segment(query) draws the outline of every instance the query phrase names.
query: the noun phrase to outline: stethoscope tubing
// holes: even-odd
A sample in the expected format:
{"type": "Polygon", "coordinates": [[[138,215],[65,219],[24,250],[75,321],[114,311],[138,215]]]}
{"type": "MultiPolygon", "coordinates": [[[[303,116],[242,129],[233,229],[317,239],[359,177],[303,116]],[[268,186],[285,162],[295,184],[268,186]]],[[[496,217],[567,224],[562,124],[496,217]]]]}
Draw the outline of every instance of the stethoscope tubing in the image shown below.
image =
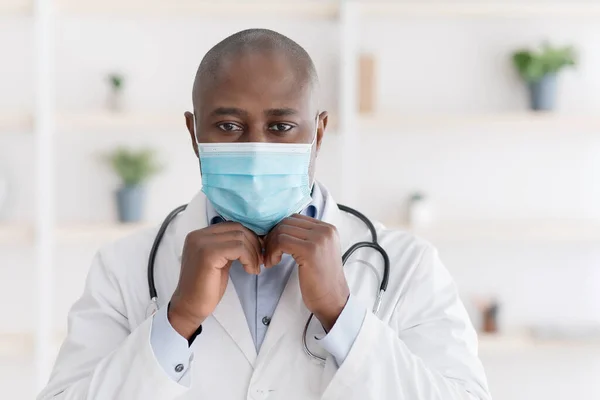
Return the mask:
{"type": "MultiPolygon", "coordinates": [[[[384,266],[384,271],[374,305],[372,312],[376,315],[378,314],[382,299],[388,285],[390,270],[390,263],[388,254],[378,242],[377,232],[373,224],[365,215],[358,211],[342,204],[338,204],[338,208],[342,211],[352,214],[359,219],[366,225],[370,232],[372,241],[370,242],[358,242],[351,246],[342,256],[342,265],[344,266],[353,253],[362,248],[370,248],[381,254],[384,266]]],[[[150,251],[147,270],[147,275],[150,298],[155,310],[158,309],[158,294],[155,284],[154,267],[159,246],[169,225],[176,217],[179,214],[187,208],[187,203],[176,208],[169,213],[161,225],[158,231],[150,251]]],[[[308,346],[306,338],[307,333],[313,314],[311,313],[305,325],[302,340],[303,348],[306,354],[313,359],[321,363],[325,363],[325,358],[319,356],[311,352],[308,346]]]]}

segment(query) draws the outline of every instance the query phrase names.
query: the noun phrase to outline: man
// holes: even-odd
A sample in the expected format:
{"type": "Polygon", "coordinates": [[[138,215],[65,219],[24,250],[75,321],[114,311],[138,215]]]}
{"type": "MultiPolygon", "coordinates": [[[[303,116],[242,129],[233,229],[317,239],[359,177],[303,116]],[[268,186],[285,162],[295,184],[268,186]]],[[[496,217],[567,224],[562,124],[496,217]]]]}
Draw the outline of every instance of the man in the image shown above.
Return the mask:
{"type": "Polygon", "coordinates": [[[318,83],[314,65],[305,50],[285,36],[266,30],[248,30],[232,35],[211,49],[200,63],[193,90],[194,112],[184,115],[202,174],[202,190],[169,226],[157,252],[154,266],[159,308],[156,313],[147,313],[149,300],[146,264],[157,230],[144,232],[111,244],[99,252],[90,271],[85,292],[69,313],[69,332],[48,385],[38,399],[245,399],[489,399],[484,372],[478,359],[476,336],[458,296],[455,286],[431,246],[405,232],[389,231],[377,223],[379,242],[391,259],[389,283],[377,315],[371,313],[383,272],[382,255],[370,248],[360,249],[342,266],[342,255],[352,244],[371,240],[367,226],[353,215],[341,212],[325,188],[313,180],[316,159],[327,127],[328,113],[318,109],[318,83]],[[315,316],[304,333],[306,352],[303,345],[303,327],[311,312],[315,316]]]}

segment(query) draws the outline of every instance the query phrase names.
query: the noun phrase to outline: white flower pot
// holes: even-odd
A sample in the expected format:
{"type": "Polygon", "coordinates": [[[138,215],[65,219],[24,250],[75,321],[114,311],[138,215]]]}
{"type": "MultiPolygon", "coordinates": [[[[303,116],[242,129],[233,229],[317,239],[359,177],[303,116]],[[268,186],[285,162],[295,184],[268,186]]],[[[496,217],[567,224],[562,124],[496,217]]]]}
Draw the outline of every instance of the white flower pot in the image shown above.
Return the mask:
{"type": "Polygon", "coordinates": [[[111,90],[108,95],[107,104],[108,109],[113,112],[123,112],[125,107],[124,106],[124,96],[122,90],[111,90]]]}
{"type": "Polygon", "coordinates": [[[427,200],[424,199],[412,201],[409,205],[409,223],[412,229],[421,229],[430,226],[433,221],[433,211],[430,202],[427,200]]]}

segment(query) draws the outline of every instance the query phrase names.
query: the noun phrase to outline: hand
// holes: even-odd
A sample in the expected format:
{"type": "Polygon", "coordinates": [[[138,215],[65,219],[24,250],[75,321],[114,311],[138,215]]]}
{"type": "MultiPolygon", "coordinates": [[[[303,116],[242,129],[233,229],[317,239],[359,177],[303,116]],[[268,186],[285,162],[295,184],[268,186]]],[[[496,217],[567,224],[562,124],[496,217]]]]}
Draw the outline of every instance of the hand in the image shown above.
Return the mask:
{"type": "Polygon", "coordinates": [[[345,306],[350,293],[343,270],[338,233],[334,226],[315,219],[296,214],[281,221],[265,238],[265,267],[270,268],[278,264],[284,253],[291,254],[298,266],[299,280],[301,292],[305,305],[319,320],[327,332],[330,331],[345,306]]]}
{"type": "Polygon", "coordinates": [[[183,251],[180,275],[178,285],[172,296],[168,316],[170,323],[177,332],[188,340],[208,316],[211,315],[225,293],[229,277],[229,270],[233,261],[239,260],[248,274],[260,274],[260,266],[263,262],[262,247],[258,237],[252,232],[238,223],[230,222],[225,222],[191,232],[186,237],[183,251]]]}

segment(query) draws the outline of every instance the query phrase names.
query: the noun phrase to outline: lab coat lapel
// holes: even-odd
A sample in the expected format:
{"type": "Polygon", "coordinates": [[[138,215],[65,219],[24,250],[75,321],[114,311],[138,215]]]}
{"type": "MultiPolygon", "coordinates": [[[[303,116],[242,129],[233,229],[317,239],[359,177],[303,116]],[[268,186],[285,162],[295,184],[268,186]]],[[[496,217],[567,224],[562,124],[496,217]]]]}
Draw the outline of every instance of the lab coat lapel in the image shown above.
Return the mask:
{"type": "Polygon", "coordinates": [[[272,351],[276,346],[279,341],[288,331],[295,332],[300,332],[303,326],[303,322],[309,317],[310,313],[304,305],[300,290],[298,275],[298,267],[294,266],[284,290],[275,311],[259,352],[256,364],[257,367],[266,362],[271,356],[272,351]]]}
{"type": "MultiPolygon", "coordinates": [[[[306,307],[302,298],[299,282],[298,267],[294,266],[271,321],[258,355],[256,365],[257,367],[262,364],[268,361],[271,356],[270,354],[282,337],[289,332],[300,337],[307,319],[310,315],[310,311],[306,307]]],[[[319,186],[325,198],[324,211],[323,209],[322,220],[333,225],[338,229],[338,233],[340,237],[341,251],[349,247],[350,236],[346,228],[343,224],[343,219],[341,213],[337,207],[337,204],[329,194],[324,186],[319,186]]],[[[297,346],[301,346],[300,338],[297,346]]]]}
{"type": "MultiPolygon", "coordinates": [[[[230,278],[225,293],[212,315],[215,319],[223,328],[243,353],[252,366],[256,358],[256,350],[240,301],[233,284],[230,278]]],[[[203,228],[207,226],[206,203],[206,197],[201,191],[193,198],[177,223],[176,230],[175,246],[180,260],[187,234],[192,231],[203,228]]]]}
{"type": "Polygon", "coordinates": [[[236,292],[235,287],[230,278],[227,287],[223,297],[217,306],[212,315],[216,319],[243,353],[250,364],[254,365],[257,355],[255,346],[238,296],[236,292]]]}

